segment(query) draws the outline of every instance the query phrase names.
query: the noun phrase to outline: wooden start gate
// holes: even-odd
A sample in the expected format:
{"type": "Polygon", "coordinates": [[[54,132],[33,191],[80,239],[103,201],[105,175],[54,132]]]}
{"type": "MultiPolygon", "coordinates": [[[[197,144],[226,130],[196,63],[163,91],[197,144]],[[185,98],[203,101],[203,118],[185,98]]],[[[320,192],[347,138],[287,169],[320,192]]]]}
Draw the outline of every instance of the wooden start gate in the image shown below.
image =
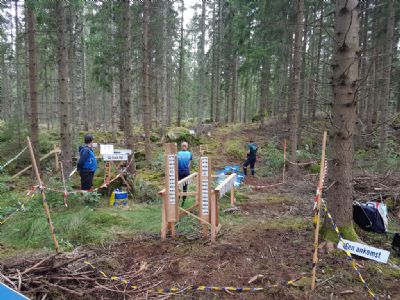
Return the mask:
{"type": "Polygon", "coordinates": [[[232,174],[228,176],[214,189],[212,189],[213,178],[218,177],[211,174],[211,162],[209,157],[203,156],[199,158],[199,167],[198,171],[178,181],[177,145],[173,143],[169,143],[165,145],[165,188],[158,193],[162,196],[162,215],[161,236],[162,240],[166,239],[168,231],[170,231],[171,237],[175,238],[175,225],[183,215],[188,215],[197,219],[202,226],[202,234],[206,240],[209,236],[208,226],[211,230],[211,241],[215,242],[217,234],[221,228],[221,224],[219,224],[218,211],[218,200],[224,196],[227,192],[230,192],[230,200],[231,206],[235,206],[234,189],[234,185],[236,174],[232,174]],[[195,204],[186,210],[179,206],[181,196],[195,196],[195,204]],[[180,192],[184,185],[187,185],[195,183],[195,192],[180,192]],[[192,213],[197,209],[198,215],[192,213]]]}

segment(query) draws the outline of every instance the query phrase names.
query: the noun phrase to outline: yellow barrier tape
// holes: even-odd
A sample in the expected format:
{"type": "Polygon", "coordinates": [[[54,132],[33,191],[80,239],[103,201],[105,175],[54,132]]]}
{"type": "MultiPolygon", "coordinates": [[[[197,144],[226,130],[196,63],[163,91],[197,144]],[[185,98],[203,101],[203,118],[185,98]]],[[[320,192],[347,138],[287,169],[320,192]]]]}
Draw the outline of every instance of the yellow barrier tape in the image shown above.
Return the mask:
{"type": "MultiPolygon", "coordinates": [[[[352,255],[348,250],[344,250],[350,263],[350,264],[358,276],[360,280],[363,284],[369,295],[370,296],[374,299],[378,299],[374,293],[363,278],[360,271],[358,269],[353,258],[352,259],[352,255]]],[[[332,225],[333,228],[337,234],[339,239],[339,241],[344,247],[345,243],[346,242],[344,242],[341,234],[337,226],[327,208],[326,203],[322,198],[323,209],[332,225]]]]}
{"type": "MultiPolygon", "coordinates": [[[[161,288],[152,290],[151,289],[147,291],[154,291],[158,293],[178,293],[186,291],[218,291],[241,292],[258,292],[267,289],[263,287],[221,287],[217,286],[195,285],[181,288],[172,287],[170,288],[161,288]]],[[[133,285],[131,281],[128,280],[121,276],[108,275],[104,272],[100,270],[89,261],[84,261],[83,263],[89,266],[98,273],[105,279],[108,279],[114,281],[118,281],[125,284],[130,288],[136,290],[140,288],[136,285],[133,285]]],[[[278,285],[271,285],[266,288],[276,287],[278,285]]],[[[297,279],[292,282],[299,280],[297,279]]]]}

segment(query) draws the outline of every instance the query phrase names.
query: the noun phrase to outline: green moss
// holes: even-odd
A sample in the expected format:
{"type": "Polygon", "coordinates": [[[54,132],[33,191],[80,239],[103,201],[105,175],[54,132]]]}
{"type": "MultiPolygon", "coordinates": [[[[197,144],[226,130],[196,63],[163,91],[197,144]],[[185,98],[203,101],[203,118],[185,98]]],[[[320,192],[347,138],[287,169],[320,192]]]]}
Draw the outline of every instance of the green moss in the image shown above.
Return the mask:
{"type": "MultiPolygon", "coordinates": [[[[332,227],[330,223],[329,224],[327,223],[326,225],[321,228],[320,233],[321,235],[325,240],[337,243],[339,241],[338,236],[336,232],[332,227]]],[[[349,225],[351,226],[339,226],[338,228],[343,238],[352,241],[357,241],[358,237],[354,229],[353,225],[349,225]]]]}

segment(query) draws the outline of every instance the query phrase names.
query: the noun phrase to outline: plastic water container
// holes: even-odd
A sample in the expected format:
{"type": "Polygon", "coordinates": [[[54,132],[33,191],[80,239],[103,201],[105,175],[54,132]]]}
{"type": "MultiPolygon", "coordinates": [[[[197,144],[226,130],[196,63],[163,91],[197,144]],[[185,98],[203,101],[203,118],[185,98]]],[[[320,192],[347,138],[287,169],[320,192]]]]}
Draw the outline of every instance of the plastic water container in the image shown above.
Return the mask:
{"type": "Polygon", "coordinates": [[[121,203],[123,206],[127,206],[128,192],[124,191],[120,191],[119,189],[115,189],[111,195],[110,198],[110,206],[118,207],[121,203]]]}

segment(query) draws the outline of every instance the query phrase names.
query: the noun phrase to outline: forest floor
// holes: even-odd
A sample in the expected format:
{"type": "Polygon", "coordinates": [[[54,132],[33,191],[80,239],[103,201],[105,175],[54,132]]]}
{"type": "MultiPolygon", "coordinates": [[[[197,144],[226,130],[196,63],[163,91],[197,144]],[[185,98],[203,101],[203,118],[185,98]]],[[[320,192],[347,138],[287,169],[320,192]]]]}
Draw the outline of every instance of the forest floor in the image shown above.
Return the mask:
{"type": "MultiPolygon", "coordinates": [[[[282,142],[288,131],[284,126],[272,122],[261,130],[254,125],[245,126],[241,125],[214,128],[206,142],[209,146],[209,153],[215,169],[228,165],[239,165],[244,157],[243,145],[250,137],[261,146],[260,158],[256,166],[257,173],[255,177],[249,176],[236,192],[237,209],[229,211],[229,200],[225,196],[221,202],[220,216],[222,227],[215,244],[202,239],[198,222],[190,217],[183,218],[177,225],[177,238],[161,242],[159,232],[161,210],[159,203],[131,205],[127,210],[112,208],[91,208],[82,218],[94,218],[89,215],[101,212],[95,219],[99,231],[106,230],[101,226],[108,226],[108,236],[99,243],[83,243],[56,256],[51,250],[44,250],[35,244],[36,251],[13,243],[6,232],[16,226],[25,213],[14,216],[9,224],[0,225],[1,251],[2,260],[0,266],[2,280],[33,299],[255,299],[367,299],[368,294],[352,268],[345,254],[328,243],[320,243],[317,275],[317,289],[311,293],[310,289],[313,243],[312,208],[318,177],[316,173],[318,163],[300,169],[300,177],[287,179],[284,184],[273,187],[267,185],[281,182],[282,178],[279,161],[282,153],[282,142]],[[221,291],[192,291],[187,287],[203,285],[221,287],[262,287],[263,291],[251,292],[221,291]],[[109,218],[120,218],[122,223],[110,222],[109,218]],[[160,289],[178,288],[160,293],[160,289]],[[123,230],[131,220],[133,224],[123,230]],[[297,280],[289,286],[289,280],[297,280]],[[141,223],[153,223],[146,226],[141,223]]],[[[400,231],[399,220],[400,202],[398,198],[400,177],[396,172],[377,173],[366,169],[365,151],[356,155],[362,156],[362,168],[355,168],[355,185],[357,198],[364,201],[370,195],[381,194],[390,204],[390,227],[392,231],[400,231]]],[[[380,299],[400,299],[400,258],[392,252],[388,265],[357,258],[355,263],[368,284],[380,299]]],[[[312,124],[304,134],[302,145],[307,151],[298,155],[303,161],[318,160],[322,129],[314,129],[319,124],[312,124]]],[[[357,229],[360,238],[370,245],[389,250],[392,236],[363,232],[357,229]]],[[[56,221],[61,212],[55,212],[56,229],[62,226],[62,221],[56,221]]],[[[44,225],[38,225],[39,231],[47,230],[44,225]]],[[[35,229],[29,228],[31,237],[35,235],[35,229]]],[[[194,199],[188,199],[187,208],[194,199]]],[[[73,228],[69,223],[64,225],[69,229],[73,228]]],[[[52,245],[46,236],[48,248],[52,245]]]]}

